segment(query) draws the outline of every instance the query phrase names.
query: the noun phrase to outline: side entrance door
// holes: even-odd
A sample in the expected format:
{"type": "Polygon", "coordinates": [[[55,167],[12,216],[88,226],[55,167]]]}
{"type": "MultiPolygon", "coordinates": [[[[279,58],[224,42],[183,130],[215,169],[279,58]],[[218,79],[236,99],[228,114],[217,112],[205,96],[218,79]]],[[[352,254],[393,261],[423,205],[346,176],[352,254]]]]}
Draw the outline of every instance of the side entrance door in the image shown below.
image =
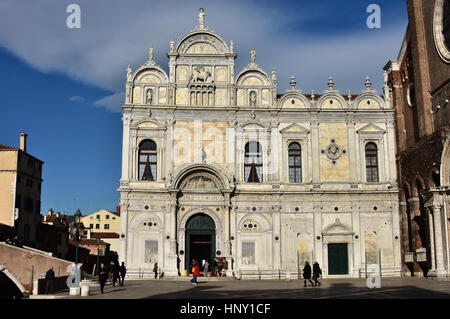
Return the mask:
{"type": "Polygon", "coordinates": [[[333,243],[328,245],[328,275],[348,275],[348,243],[333,243]]]}

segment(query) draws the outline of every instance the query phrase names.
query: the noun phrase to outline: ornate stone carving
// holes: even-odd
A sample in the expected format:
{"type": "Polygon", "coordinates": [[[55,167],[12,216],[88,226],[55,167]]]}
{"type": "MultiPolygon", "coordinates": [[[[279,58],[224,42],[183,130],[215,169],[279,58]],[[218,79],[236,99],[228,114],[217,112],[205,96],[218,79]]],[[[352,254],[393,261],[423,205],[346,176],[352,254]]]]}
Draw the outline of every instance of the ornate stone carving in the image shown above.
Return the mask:
{"type": "Polygon", "coordinates": [[[262,230],[262,228],[259,223],[253,220],[249,219],[242,223],[241,230],[241,231],[246,232],[257,232],[262,230]]]}
{"type": "Polygon", "coordinates": [[[202,66],[198,66],[200,67],[194,67],[192,71],[191,80],[194,82],[200,82],[207,83],[211,83],[212,81],[211,73],[209,68],[202,66]]]}

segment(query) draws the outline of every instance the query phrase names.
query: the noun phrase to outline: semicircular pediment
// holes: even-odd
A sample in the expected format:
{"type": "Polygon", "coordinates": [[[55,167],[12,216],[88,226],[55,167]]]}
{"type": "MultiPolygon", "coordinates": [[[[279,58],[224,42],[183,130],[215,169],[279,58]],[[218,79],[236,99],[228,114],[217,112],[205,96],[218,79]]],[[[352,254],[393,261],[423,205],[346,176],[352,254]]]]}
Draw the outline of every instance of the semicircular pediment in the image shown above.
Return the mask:
{"type": "Polygon", "coordinates": [[[199,173],[194,173],[188,176],[184,179],[180,185],[180,190],[208,190],[217,191],[221,188],[222,184],[218,178],[212,174],[205,172],[197,172],[199,173]]]}
{"type": "Polygon", "coordinates": [[[176,50],[177,53],[182,54],[224,54],[229,53],[228,47],[223,39],[219,36],[211,32],[204,32],[197,32],[191,33],[182,38],[178,44],[176,50]]]}

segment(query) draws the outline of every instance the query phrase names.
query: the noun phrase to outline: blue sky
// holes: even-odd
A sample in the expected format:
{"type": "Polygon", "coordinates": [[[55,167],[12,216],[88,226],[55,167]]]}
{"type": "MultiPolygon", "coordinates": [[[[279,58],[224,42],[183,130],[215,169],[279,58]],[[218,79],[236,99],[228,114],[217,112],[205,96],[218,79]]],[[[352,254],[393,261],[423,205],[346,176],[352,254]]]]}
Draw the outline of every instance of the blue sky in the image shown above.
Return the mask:
{"type": "Polygon", "coordinates": [[[383,78],[382,68],[388,60],[396,58],[407,26],[406,0],[394,0],[240,1],[156,1],[140,0],[120,1],[98,0],[65,1],[61,0],[1,0],[0,5],[0,119],[0,143],[18,147],[20,131],[28,133],[28,152],[44,161],[42,195],[42,212],[50,208],[71,214],[78,208],[87,213],[100,209],[114,209],[119,201],[118,187],[121,170],[122,127],[120,105],[123,101],[125,70],[129,63],[134,70],[146,61],[148,46],[154,45],[156,62],[167,70],[167,54],[170,39],[178,40],[197,25],[198,8],[203,7],[206,12],[205,23],[227,41],[233,40],[237,54],[236,73],[249,63],[251,47],[257,51],[257,63],[269,72],[276,66],[279,82],[279,93],[288,88],[291,74],[296,76],[297,87],[308,93],[313,89],[319,92],[327,88],[328,77],[332,74],[337,89],[344,93],[350,88],[355,94],[363,90],[365,77],[370,75],[375,88],[381,93],[383,78]],[[81,6],[81,29],[67,29],[66,24],[66,6],[75,2],[81,6]],[[367,6],[374,3],[381,7],[382,29],[367,29],[367,6]]]}

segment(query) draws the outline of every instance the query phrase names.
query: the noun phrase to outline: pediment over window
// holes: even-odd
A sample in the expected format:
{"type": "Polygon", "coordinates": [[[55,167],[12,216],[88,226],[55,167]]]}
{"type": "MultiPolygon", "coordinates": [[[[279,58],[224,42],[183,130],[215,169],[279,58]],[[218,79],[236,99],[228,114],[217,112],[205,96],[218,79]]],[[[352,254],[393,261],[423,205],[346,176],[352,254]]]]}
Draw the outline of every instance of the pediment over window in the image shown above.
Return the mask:
{"type": "Polygon", "coordinates": [[[379,134],[384,134],[385,132],[385,130],[371,123],[363,127],[358,130],[357,131],[358,134],[362,133],[379,134]]]}
{"type": "Polygon", "coordinates": [[[294,133],[309,134],[309,130],[299,124],[293,123],[280,131],[281,134],[288,133],[294,133]]]}
{"type": "Polygon", "coordinates": [[[340,222],[341,221],[337,218],[335,222],[336,223],[331,224],[324,229],[322,233],[323,236],[330,235],[353,235],[354,233],[350,227],[340,222]]]}

